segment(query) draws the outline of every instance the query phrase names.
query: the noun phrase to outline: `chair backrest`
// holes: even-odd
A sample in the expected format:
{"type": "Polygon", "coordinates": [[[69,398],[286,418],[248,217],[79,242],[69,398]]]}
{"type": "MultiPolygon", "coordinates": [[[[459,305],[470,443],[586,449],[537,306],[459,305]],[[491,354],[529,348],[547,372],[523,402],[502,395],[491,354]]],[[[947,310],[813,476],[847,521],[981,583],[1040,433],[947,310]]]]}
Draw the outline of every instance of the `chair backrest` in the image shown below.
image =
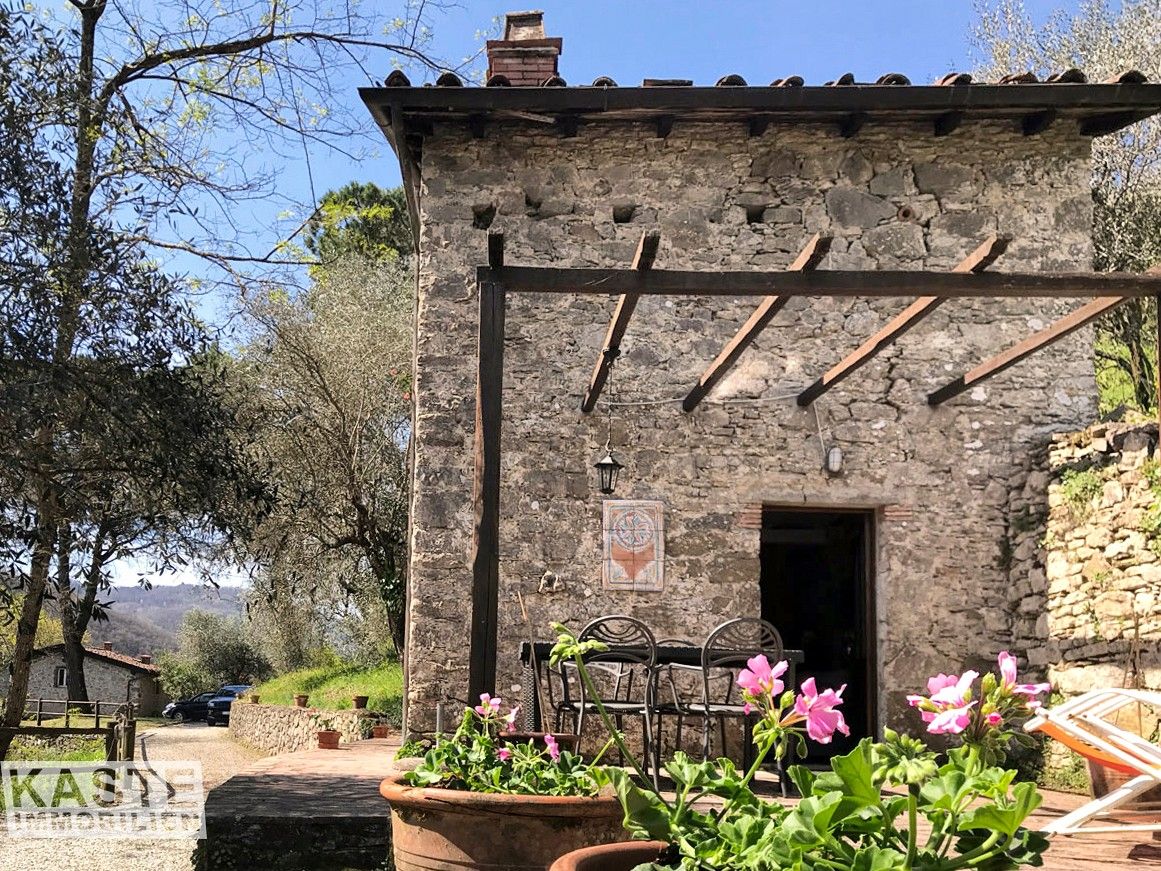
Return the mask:
{"type": "Polygon", "coordinates": [[[772,624],[760,618],[744,617],[729,620],[715,628],[706,639],[701,652],[704,702],[708,705],[711,701],[711,681],[716,671],[720,676],[722,669],[726,670],[730,678],[724,701],[730,701],[734,690],[734,678],[748,660],[760,654],[765,656],[773,664],[782,658],[784,649],[780,634],[772,624]]]}
{"type": "Polygon", "coordinates": [[[643,666],[652,669],[656,661],[656,642],[650,629],[641,620],[625,615],[611,615],[595,619],[584,627],[578,637],[578,641],[598,640],[609,646],[607,651],[595,651],[585,656],[585,662],[617,662],[643,666]]]}
{"type": "MultiPolygon", "coordinates": [[[[597,640],[608,646],[608,650],[591,652],[585,655],[585,663],[593,667],[589,669],[592,677],[598,678],[600,670],[606,672],[605,688],[598,687],[604,701],[629,701],[633,700],[634,671],[639,670],[643,672],[637,686],[644,689],[644,701],[647,705],[651,701],[655,677],[656,643],[652,632],[641,620],[625,615],[608,615],[593,620],[582,629],[578,636],[578,641],[597,640]]],[[[583,704],[585,688],[581,685],[581,699],[583,704]]]]}

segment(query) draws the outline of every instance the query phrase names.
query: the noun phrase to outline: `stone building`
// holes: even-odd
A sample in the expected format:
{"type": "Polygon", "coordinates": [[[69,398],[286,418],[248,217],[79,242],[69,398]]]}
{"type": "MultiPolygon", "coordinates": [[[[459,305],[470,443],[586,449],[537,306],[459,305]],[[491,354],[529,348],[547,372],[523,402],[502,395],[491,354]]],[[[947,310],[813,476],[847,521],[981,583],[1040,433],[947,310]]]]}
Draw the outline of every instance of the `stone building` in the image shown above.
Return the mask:
{"type": "MultiPolygon", "coordinates": [[[[111,644],[107,643],[101,647],[86,648],[84,674],[90,700],[111,703],[133,702],[140,716],[158,716],[169,699],[160,686],[160,667],[152,662],[151,656],[143,654],[136,657],[113,650],[111,644]]],[[[28,692],[29,699],[68,700],[66,667],[62,643],[35,650],[30,674],[28,692]]],[[[6,695],[10,674],[5,669],[0,674],[0,696],[6,695]]]]}
{"type": "MultiPolygon", "coordinates": [[[[849,683],[847,712],[856,732],[871,733],[905,712],[903,697],[932,673],[985,664],[1014,642],[1007,553],[1011,477],[1055,432],[1081,429],[1097,412],[1090,330],[1083,328],[951,400],[931,406],[928,394],[1077,307],[1076,299],[950,299],[812,402],[795,402],[806,388],[903,310],[911,298],[791,296],[703,401],[687,413],[681,401],[755,309],[756,299],[725,296],[642,296],[594,412],[578,410],[604,346],[615,298],[567,293],[508,294],[505,320],[495,663],[497,692],[520,691],[519,643],[559,620],[575,627],[608,612],[637,615],[661,637],[700,641],[721,621],[744,614],[769,617],[822,683],[849,683]],[[592,472],[607,437],[625,467],[612,499],[661,502],[664,554],[660,584],[623,587],[602,580],[604,501],[592,472]]],[[[488,87],[467,87],[447,73],[432,87],[411,87],[401,73],[361,95],[399,156],[417,236],[418,274],[407,700],[410,726],[429,727],[437,700],[467,698],[472,615],[477,353],[480,324],[477,267],[489,263],[488,234],[503,232],[507,266],[627,268],[646,230],[660,232],[657,270],[770,271],[787,268],[818,233],[832,240],[817,270],[948,272],[997,235],[1010,240],[991,272],[1062,273],[1091,271],[1090,141],[1161,109],[1161,89],[1129,74],[1116,84],[1089,85],[1073,70],[1054,83],[976,84],[957,74],[925,87],[894,74],[865,86],[846,76],[821,88],[792,77],[756,88],[731,75],[709,88],[673,81],[569,87],[560,76],[561,39],[547,37],[539,13],[510,16],[504,40],[490,43],[488,87]]]]}

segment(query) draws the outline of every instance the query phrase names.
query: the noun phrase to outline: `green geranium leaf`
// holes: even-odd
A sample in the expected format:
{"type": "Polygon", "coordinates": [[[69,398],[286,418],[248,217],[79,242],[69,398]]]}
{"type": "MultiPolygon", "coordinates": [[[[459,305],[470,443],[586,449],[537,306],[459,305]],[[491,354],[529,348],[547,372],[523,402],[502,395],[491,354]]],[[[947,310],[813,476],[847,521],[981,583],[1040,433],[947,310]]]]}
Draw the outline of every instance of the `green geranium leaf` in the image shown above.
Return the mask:
{"type": "Polygon", "coordinates": [[[831,762],[832,771],[818,776],[813,786],[814,794],[836,791],[842,793],[842,802],[837,818],[841,819],[867,807],[877,807],[880,803],[880,791],[873,778],[872,740],[863,738],[854,750],[845,755],[832,757],[831,762]]]}
{"type": "Polygon", "coordinates": [[[1041,803],[1042,799],[1034,784],[1022,781],[1013,788],[1013,800],[994,803],[975,808],[961,818],[959,831],[964,832],[979,830],[998,831],[1009,837],[1014,836],[1024,821],[1041,803]]]}
{"type": "Polygon", "coordinates": [[[907,858],[906,854],[891,849],[872,846],[860,850],[856,853],[850,866],[851,871],[904,871],[907,867],[907,858]]]}
{"type": "Polygon", "coordinates": [[[663,802],[653,793],[646,793],[635,784],[628,772],[619,768],[605,768],[594,771],[594,775],[601,785],[611,784],[623,808],[625,828],[635,833],[641,833],[654,840],[670,841],[671,828],[669,810],[663,802]]]}
{"type": "Polygon", "coordinates": [[[793,845],[811,849],[826,842],[833,819],[845,797],[839,792],[833,792],[820,796],[816,794],[802,799],[797,806],[786,816],[781,825],[781,833],[793,845]]]}

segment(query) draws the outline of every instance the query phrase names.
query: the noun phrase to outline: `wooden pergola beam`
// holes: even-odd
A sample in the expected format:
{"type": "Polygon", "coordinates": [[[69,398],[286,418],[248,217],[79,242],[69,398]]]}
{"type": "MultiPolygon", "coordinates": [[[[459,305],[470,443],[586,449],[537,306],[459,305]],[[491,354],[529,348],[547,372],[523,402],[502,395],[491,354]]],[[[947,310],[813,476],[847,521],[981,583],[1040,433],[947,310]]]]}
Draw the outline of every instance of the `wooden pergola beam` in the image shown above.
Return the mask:
{"type": "MultiPolygon", "coordinates": [[[[691,412],[724,376],[745,350],[784,306],[788,300],[786,296],[771,295],[766,297],[703,373],[682,404],[684,411],[691,412]]],[[[814,270],[829,250],[832,238],[817,234],[809,240],[796,259],[787,268],[786,272],[797,272],[814,270]]]]}
{"type": "Polygon", "coordinates": [[[927,396],[929,405],[936,406],[964,392],[975,385],[1005,370],[1038,351],[1074,332],[1127,300],[1123,297],[1106,297],[1093,300],[1066,316],[980,364],[965,374],[927,396]]]}
{"type": "MultiPolygon", "coordinates": [[[[619,356],[620,347],[630,319],[635,310],[640,294],[625,291],[619,298],[608,328],[601,353],[595,365],[581,405],[581,410],[589,414],[594,408],[605,383],[612,363],[619,356]]],[[[655,228],[644,232],[638,244],[629,272],[633,274],[643,274],[652,268],[658,249],[660,234],[655,228]]]]}
{"type": "MultiPolygon", "coordinates": [[[[867,363],[878,353],[888,347],[943,303],[947,297],[924,296],[918,298],[899,314],[797,396],[797,405],[805,407],[867,363]]],[[[987,240],[950,271],[954,273],[972,273],[982,271],[991,265],[1006,249],[1010,240],[1004,237],[994,236],[987,240]]]]}
{"type": "Polygon", "coordinates": [[[986,272],[969,273],[875,270],[821,270],[810,272],[742,272],[614,269],[507,266],[497,269],[478,266],[477,280],[503,283],[507,292],[696,296],[764,296],[774,295],[832,297],[916,297],[924,295],[949,298],[1007,298],[1140,297],[1161,294],[1161,275],[1114,273],[1060,273],[986,272]]]}

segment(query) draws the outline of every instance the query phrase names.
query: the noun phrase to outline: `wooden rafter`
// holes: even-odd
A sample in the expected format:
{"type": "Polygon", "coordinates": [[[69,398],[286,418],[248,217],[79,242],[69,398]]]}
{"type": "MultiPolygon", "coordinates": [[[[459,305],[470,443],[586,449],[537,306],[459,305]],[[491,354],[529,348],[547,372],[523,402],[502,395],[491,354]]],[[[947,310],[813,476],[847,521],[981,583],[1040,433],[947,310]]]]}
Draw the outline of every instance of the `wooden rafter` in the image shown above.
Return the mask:
{"type": "MultiPolygon", "coordinates": [[[[923,296],[918,298],[899,314],[797,396],[797,405],[806,406],[867,363],[878,353],[889,346],[942,304],[946,297],[923,296]]],[[[952,273],[968,273],[979,272],[987,268],[1006,250],[1009,239],[993,235],[954,268],[952,273]]]]}
{"type": "Polygon", "coordinates": [[[963,375],[928,396],[928,403],[934,407],[964,392],[975,385],[1005,370],[1045,347],[1063,338],[1126,301],[1125,297],[1103,297],[1091,301],[1073,312],[982,363],[963,375]]]}
{"type": "MultiPolygon", "coordinates": [[[[684,400],[682,406],[684,411],[691,412],[731,368],[744,351],[784,306],[789,298],[784,296],[771,295],[766,297],[703,373],[696,384],[684,400]]],[[[792,264],[786,268],[788,273],[814,270],[829,250],[831,238],[816,234],[809,241],[792,264]]]]}
{"type": "Polygon", "coordinates": [[[1132,297],[1153,296],[1161,292],[1161,275],[1114,273],[1055,273],[995,272],[966,273],[877,270],[819,270],[812,272],[695,271],[667,270],[636,271],[627,269],[506,266],[499,269],[477,267],[477,281],[499,281],[508,292],[713,296],[751,296],[786,295],[832,297],[917,297],[923,295],[953,298],[1062,298],[1120,296],[1132,297]]]}
{"type": "MultiPolygon", "coordinates": [[[[594,408],[608,376],[610,366],[620,353],[620,347],[630,319],[635,310],[640,294],[627,291],[620,296],[607,330],[601,353],[595,365],[581,405],[581,411],[590,413],[594,408]]],[[[644,232],[638,244],[630,269],[634,273],[644,273],[652,268],[658,249],[660,234],[655,228],[644,232]]]]}

